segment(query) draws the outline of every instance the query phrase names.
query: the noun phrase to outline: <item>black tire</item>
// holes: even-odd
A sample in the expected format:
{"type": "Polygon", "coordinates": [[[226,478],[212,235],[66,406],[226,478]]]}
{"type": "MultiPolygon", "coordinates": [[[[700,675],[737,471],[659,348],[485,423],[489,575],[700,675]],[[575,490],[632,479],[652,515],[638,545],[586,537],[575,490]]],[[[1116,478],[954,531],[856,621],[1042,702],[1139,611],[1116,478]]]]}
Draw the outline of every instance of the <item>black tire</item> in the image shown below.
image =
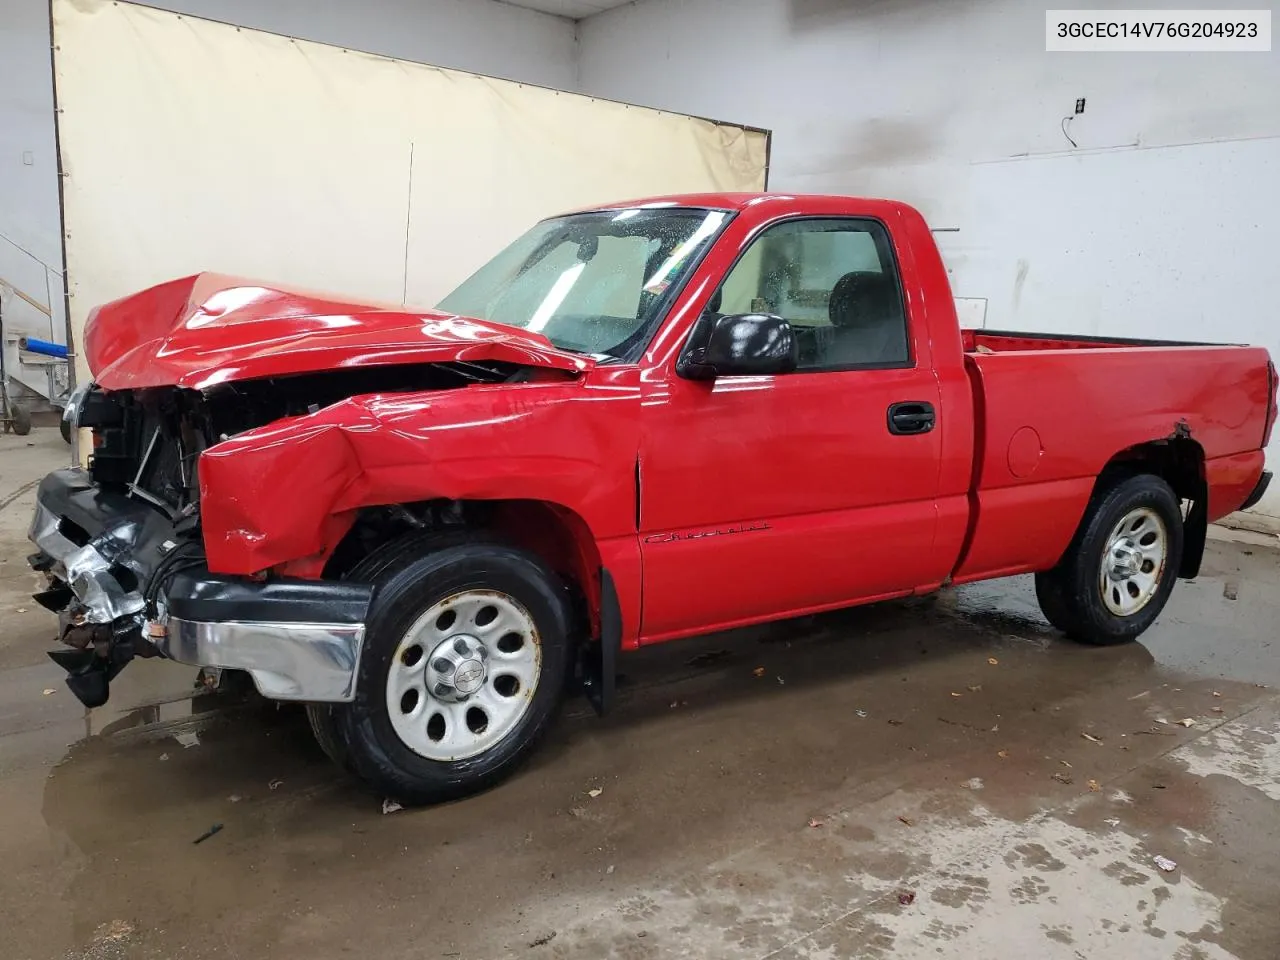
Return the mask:
{"type": "Polygon", "coordinates": [[[512,774],[530,754],[549,726],[561,702],[572,663],[572,609],[569,593],[562,581],[534,555],[495,540],[465,534],[425,535],[401,540],[363,562],[348,578],[378,583],[358,671],[356,701],[328,708],[316,704],[309,712],[317,738],[326,752],[376,794],[411,806],[454,800],[488,789],[512,774]],[[384,694],[393,656],[407,630],[438,601],[467,590],[487,590],[505,594],[526,610],[536,629],[541,651],[541,669],[529,707],[507,734],[483,752],[460,760],[432,760],[410,749],[394,730],[384,694]]]}
{"type": "Polygon", "coordinates": [[[1036,595],[1046,619],[1073,640],[1092,645],[1111,645],[1135,641],[1154,621],[1168,601],[1180,567],[1184,538],[1183,521],[1178,499],[1164,479],[1148,474],[1119,477],[1099,490],[1090,501],[1075,536],[1058,564],[1053,569],[1036,574],[1036,595]],[[1134,509],[1149,507],[1163,523],[1167,542],[1163,566],[1153,574],[1157,577],[1155,590],[1145,604],[1129,615],[1119,615],[1107,607],[1099,580],[1103,556],[1115,527],[1134,509]]]}
{"type": "Polygon", "coordinates": [[[1052,576],[1048,573],[1040,573],[1035,576],[1035,588],[1037,600],[1041,610],[1050,625],[1063,632],[1067,632],[1070,624],[1067,602],[1061,578],[1052,576]]]}
{"type": "Polygon", "coordinates": [[[72,442],[72,428],[69,422],[65,419],[59,419],[59,427],[61,435],[65,442],[69,444],[72,442]]]}
{"type": "Polygon", "coordinates": [[[347,754],[345,742],[341,739],[336,720],[335,705],[327,703],[309,703],[307,707],[307,715],[312,734],[325,755],[340,767],[347,769],[347,754]]]}
{"type": "Polygon", "coordinates": [[[10,403],[10,409],[11,425],[14,433],[19,436],[25,436],[29,434],[32,428],[32,419],[29,411],[22,404],[10,403]]]}

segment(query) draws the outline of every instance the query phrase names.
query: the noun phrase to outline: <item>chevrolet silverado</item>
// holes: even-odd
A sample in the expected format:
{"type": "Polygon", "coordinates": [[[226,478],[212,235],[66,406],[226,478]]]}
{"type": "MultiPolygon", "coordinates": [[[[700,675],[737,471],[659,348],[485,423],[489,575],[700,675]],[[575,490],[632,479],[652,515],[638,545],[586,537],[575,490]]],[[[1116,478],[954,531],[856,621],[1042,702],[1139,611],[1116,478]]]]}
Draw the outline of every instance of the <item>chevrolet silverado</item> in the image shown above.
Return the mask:
{"type": "Polygon", "coordinates": [[[264,697],[303,702],[325,752],[368,786],[405,803],[431,803],[472,793],[505,778],[530,752],[572,683],[602,712],[612,703],[618,653],[674,638],[1030,572],[1046,619],[1072,639],[1096,645],[1134,641],[1158,616],[1178,578],[1197,574],[1208,523],[1258,500],[1268,484],[1263,452],[1276,417],[1277,372],[1263,348],[960,329],[944,266],[922,215],[900,202],[771,194],[679,196],[623,203],[547,219],[533,227],[429,311],[364,303],[209,274],[169,282],[95,309],[83,342],[94,380],[78,390],[66,416],[93,441],[86,467],[54,471],[39,486],[31,564],[49,577],[39,601],[59,615],[61,648],[51,653],[86,706],[105,703],[111,679],[134,657],[163,657],[213,670],[247,671],[264,697]]]}

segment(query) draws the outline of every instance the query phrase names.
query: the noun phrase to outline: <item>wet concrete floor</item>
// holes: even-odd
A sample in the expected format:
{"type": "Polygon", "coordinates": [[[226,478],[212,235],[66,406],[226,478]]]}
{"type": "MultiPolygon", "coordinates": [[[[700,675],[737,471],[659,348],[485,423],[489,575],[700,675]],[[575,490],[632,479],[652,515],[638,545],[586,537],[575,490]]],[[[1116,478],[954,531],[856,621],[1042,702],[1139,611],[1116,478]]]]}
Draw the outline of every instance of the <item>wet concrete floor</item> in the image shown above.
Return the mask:
{"type": "Polygon", "coordinates": [[[116,683],[109,706],[85,715],[46,658],[53,620],[27,598],[36,581],[24,564],[32,481],[68,457],[56,430],[38,430],[29,438],[0,437],[0,958],[99,958],[531,958],[1094,958],[1205,960],[1280,958],[1280,659],[1280,554],[1264,543],[1211,542],[1203,576],[1179,585],[1168,609],[1140,645],[1090,650],[1059,639],[1040,618],[1026,578],[669,645],[628,656],[621,709],[602,722],[580,701],[569,702],[540,755],[511,782],[481,797],[438,808],[386,814],[325,762],[297,711],[193,692],[194,671],[171,664],[135,662],[116,683]],[[224,828],[204,843],[192,842],[217,822],[224,828]]]}

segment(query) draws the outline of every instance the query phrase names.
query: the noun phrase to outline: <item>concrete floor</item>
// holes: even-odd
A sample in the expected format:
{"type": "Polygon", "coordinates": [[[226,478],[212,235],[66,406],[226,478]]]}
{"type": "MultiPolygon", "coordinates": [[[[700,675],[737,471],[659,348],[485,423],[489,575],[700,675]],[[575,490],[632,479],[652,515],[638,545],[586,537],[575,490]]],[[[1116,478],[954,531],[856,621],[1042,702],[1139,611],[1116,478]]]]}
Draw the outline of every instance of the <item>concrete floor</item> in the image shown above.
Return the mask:
{"type": "Polygon", "coordinates": [[[57,958],[496,958],[932,958],[1274,960],[1280,955],[1280,667],[1280,554],[1261,544],[1212,541],[1201,578],[1178,586],[1168,610],[1139,646],[1089,650],[1058,639],[1040,619],[1026,578],[676,644],[628,657],[622,708],[604,722],[571,701],[537,759],[505,787],[455,805],[386,815],[325,763],[296,712],[192,694],[193,670],[138,661],[114,684],[112,703],[86,717],[46,658],[53,620],[26,598],[36,581],[23,562],[33,480],[68,456],[55,429],[0,439],[0,825],[0,914],[6,960],[57,958]],[[192,842],[217,822],[225,829],[201,845],[192,842]],[[1155,854],[1177,862],[1171,873],[1156,868],[1155,854]]]}

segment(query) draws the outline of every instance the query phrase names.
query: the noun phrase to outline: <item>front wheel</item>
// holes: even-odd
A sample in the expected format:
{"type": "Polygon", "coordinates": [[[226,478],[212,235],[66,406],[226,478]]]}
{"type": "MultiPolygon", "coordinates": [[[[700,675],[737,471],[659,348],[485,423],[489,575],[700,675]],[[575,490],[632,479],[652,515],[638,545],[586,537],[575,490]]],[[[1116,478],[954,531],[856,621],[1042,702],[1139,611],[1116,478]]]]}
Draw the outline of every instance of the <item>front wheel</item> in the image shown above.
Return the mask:
{"type": "Polygon", "coordinates": [[[1183,546],[1183,521],[1177,497],[1167,483],[1159,477],[1145,474],[1121,479],[1094,496],[1067,551],[1054,569],[1036,574],[1036,591],[1041,608],[1049,622],[1077,641],[1097,645],[1109,645],[1133,641],[1149,627],[1167,603],[1180,566],[1183,546]]]}
{"type": "Polygon", "coordinates": [[[571,619],[568,593],[561,581],[532,554],[498,543],[483,541],[451,545],[399,565],[381,575],[360,664],[355,702],[331,708],[321,741],[327,752],[378,793],[406,804],[424,804],[456,799],[490,787],[511,774],[530,753],[550,723],[561,700],[570,666],[571,619]]]}

